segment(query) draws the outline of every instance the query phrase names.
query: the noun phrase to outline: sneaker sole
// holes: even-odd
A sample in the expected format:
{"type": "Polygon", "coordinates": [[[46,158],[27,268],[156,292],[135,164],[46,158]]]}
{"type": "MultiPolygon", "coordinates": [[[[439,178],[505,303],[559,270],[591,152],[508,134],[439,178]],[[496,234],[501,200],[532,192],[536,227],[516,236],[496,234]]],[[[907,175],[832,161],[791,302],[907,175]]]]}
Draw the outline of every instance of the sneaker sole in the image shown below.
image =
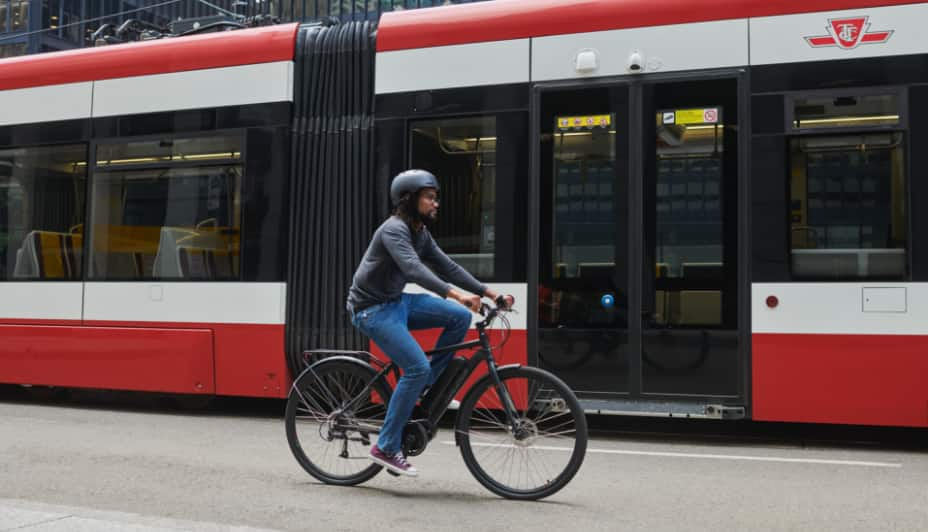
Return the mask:
{"type": "Polygon", "coordinates": [[[368,457],[371,461],[385,468],[390,472],[400,475],[408,476],[413,477],[418,477],[418,471],[412,471],[412,472],[400,469],[385,461],[371,455],[368,457]]]}

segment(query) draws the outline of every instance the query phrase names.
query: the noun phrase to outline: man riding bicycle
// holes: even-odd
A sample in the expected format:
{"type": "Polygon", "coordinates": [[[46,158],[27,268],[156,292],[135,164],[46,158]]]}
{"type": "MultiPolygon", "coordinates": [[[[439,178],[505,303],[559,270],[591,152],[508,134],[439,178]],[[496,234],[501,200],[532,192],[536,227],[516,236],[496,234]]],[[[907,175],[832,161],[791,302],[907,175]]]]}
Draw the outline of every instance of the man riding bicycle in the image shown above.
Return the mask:
{"type": "Polygon", "coordinates": [[[403,371],[390,400],[378,442],[371,447],[370,459],[396,473],[417,477],[417,470],[407,462],[401,450],[403,429],[410,417],[422,391],[436,381],[453,356],[453,352],[436,355],[430,363],[423,350],[412,336],[410,330],[443,328],[435,348],[461,343],[470,327],[472,316],[468,310],[478,311],[482,295],[495,300],[502,306],[512,306],[512,296],[503,298],[481,283],[443,252],[428,231],[437,219],[439,184],[435,176],[426,170],[409,170],[396,175],[391,184],[390,194],[394,209],[392,215],[376,230],[355,274],[348,294],[347,305],[354,326],[378,345],[403,371]],[[441,297],[403,292],[405,284],[415,283],[441,297]],[[474,295],[465,294],[452,287],[451,283],[474,295]]]}

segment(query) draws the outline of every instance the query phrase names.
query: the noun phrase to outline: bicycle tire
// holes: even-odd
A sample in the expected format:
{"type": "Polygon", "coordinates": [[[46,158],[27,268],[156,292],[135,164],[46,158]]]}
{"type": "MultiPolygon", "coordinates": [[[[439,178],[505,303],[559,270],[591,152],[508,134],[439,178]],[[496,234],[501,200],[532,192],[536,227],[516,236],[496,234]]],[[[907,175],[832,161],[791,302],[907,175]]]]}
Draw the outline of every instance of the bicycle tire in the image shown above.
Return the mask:
{"type": "MultiPolygon", "coordinates": [[[[550,373],[538,368],[524,367],[512,367],[499,369],[500,380],[513,396],[522,423],[530,436],[533,427],[536,438],[529,441],[529,436],[521,440],[505,427],[504,416],[497,406],[500,402],[494,381],[486,375],[470,389],[462,402],[456,425],[456,439],[465,464],[473,476],[488,490],[505,498],[523,500],[536,500],[550,496],[564,488],[578,472],[584,460],[588,441],[586,418],[578,399],[564,382],[550,373]],[[487,470],[475,453],[475,449],[490,448],[490,453],[496,451],[512,453],[512,449],[528,449],[541,437],[541,421],[558,430],[546,434],[559,443],[574,442],[569,458],[560,472],[553,474],[548,470],[538,473],[542,485],[530,488],[518,488],[505,483],[487,470]],[[531,385],[526,384],[525,398],[521,400],[516,380],[536,380],[540,384],[534,391],[531,385]],[[477,431],[480,425],[472,421],[478,406],[480,410],[477,420],[487,426],[486,430],[477,431]],[[540,407],[538,419],[532,421],[528,415],[540,407]],[[478,434],[484,441],[472,442],[478,434]],[[561,433],[572,434],[573,438],[562,437],[561,433]],[[561,430],[573,426],[572,430],[561,430]],[[545,475],[552,477],[545,481],[545,475]]],[[[557,453],[566,449],[539,445],[538,450],[557,453]]]]}

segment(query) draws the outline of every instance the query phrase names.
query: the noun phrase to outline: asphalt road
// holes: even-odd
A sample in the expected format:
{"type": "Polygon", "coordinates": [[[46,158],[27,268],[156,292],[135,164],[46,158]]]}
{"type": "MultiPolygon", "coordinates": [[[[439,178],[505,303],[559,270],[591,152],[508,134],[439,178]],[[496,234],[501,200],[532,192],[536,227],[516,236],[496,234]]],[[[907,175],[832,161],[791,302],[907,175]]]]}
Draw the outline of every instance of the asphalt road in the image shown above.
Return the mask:
{"type": "MultiPolygon", "coordinates": [[[[130,522],[161,524],[157,530],[193,529],[196,522],[210,530],[235,530],[237,526],[285,530],[677,530],[928,530],[928,453],[919,443],[919,431],[904,432],[903,442],[860,444],[851,433],[826,444],[801,437],[764,434],[682,435],[678,431],[602,430],[595,432],[582,470],[567,488],[546,501],[533,503],[502,500],[485,490],[469,475],[447,429],[440,433],[427,452],[413,461],[422,475],[416,479],[398,479],[383,473],[359,488],[322,486],[302,471],[288,451],[279,403],[242,404],[203,411],[191,411],[131,400],[60,401],[39,397],[0,394],[0,530],[16,528],[29,531],[74,529],[79,520],[57,521],[59,528],[30,528],[28,520],[15,521],[16,515],[77,515],[82,512],[99,517],[98,526],[112,515],[124,530],[130,522]]],[[[593,424],[609,430],[607,421],[593,424]]],[[[873,440],[872,430],[862,439],[873,440]]]]}

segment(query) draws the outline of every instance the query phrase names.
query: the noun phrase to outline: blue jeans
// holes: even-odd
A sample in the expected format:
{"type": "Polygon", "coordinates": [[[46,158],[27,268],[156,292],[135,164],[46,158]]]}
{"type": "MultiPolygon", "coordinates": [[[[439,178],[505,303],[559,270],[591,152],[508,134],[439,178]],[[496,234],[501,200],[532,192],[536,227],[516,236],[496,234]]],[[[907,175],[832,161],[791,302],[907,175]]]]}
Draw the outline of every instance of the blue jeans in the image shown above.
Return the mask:
{"type": "Polygon", "coordinates": [[[378,447],[385,453],[391,455],[400,451],[403,429],[410,417],[418,399],[425,387],[434,383],[453,357],[453,351],[433,356],[430,363],[423,350],[410,333],[411,330],[444,328],[435,348],[461,343],[471,325],[472,313],[462,305],[425,294],[403,294],[400,299],[363,309],[352,316],[352,324],[377,344],[403,371],[389,403],[384,424],[378,438],[378,447]]]}

